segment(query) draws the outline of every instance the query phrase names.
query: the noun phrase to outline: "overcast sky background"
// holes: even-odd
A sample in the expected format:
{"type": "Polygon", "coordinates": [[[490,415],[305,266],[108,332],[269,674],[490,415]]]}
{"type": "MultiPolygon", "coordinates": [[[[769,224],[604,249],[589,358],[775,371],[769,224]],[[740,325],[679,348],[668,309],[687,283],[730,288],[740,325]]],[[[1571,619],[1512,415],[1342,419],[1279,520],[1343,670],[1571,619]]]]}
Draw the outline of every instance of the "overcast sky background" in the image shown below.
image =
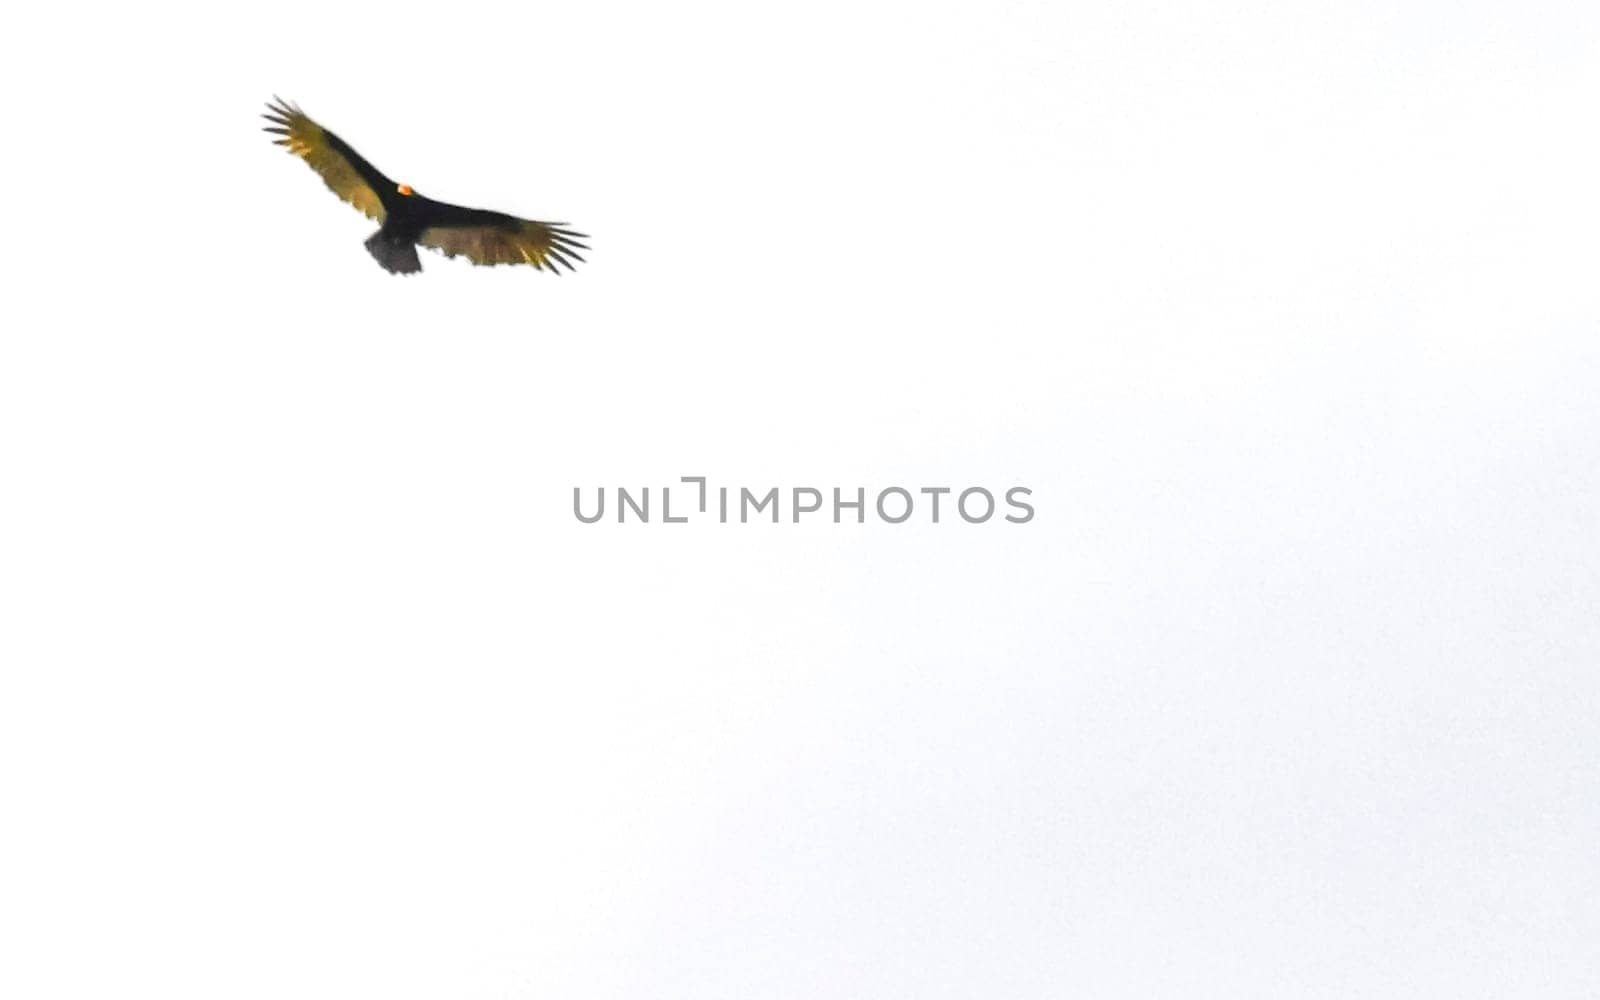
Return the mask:
{"type": "Polygon", "coordinates": [[[5,311],[0,323],[0,993],[15,997],[510,1000],[526,998],[1592,997],[1600,993],[1600,115],[1600,16],[1590,4],[1407,3],[1183,4],[290,4],[25,6],[0,41],[7,105],[5,311]],[[273,92],[294,100],[395,178],[433,197],[570,223],[593,237],[589,264],[563,278],[424,255],[420,277],[386,275],[360,246],[373,227],[257,129],[273,92]],[[572,487],[660,486],[692,474],[729,486],[1033,488],[1031,524],[582,525],[571,516],[572,487]]]}

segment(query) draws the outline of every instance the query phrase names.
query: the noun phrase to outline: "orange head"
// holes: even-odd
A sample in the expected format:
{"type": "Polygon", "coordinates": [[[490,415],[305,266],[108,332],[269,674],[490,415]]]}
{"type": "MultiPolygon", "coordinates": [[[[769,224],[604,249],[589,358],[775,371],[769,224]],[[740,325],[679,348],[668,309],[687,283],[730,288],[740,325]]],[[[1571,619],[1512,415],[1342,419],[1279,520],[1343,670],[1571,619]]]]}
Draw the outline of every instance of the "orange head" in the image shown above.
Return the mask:
{"type": "Polygon", "coordinates": [[[398,185],[397,190],[400,195],[409,197],[415,193],[409,185],[403,183],[398,185]]]}

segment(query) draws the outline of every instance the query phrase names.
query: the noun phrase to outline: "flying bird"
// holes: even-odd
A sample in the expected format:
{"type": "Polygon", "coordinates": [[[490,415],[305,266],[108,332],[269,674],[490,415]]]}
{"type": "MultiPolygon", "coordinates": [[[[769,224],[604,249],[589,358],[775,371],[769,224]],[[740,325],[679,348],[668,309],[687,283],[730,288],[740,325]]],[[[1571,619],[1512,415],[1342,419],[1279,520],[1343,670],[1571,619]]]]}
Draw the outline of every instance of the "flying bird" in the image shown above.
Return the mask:
{"type": "Polygon", "coordinates": [[[391,181],[336,135],[322,127],[294,105],[275,97],[264,117],[271,123],[265,130],[280,136],[273,141],[304,160],[335,194],[381,225],[364,244],[379,264],[392,273],[414,273],[422,270],[415,248],[419,244],[449,256],[465,255],[474,265],[525,264],[560,274],[558,265],[573,270],[572,260],[583,261],[584,235],[564,228],[565,224],[532,221],[497,212],[463,207],[430,199],[405,184],[391,181]]]}

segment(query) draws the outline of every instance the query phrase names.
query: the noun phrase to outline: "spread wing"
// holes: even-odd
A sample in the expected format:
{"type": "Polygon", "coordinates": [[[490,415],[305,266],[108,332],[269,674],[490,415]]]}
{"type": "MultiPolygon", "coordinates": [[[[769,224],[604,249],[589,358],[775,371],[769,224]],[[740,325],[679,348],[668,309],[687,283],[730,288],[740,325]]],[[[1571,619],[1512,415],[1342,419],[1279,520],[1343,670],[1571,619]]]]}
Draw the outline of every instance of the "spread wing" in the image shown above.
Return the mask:
{"type": "Polygon", "coordinates": [[[394,184],[334,134],[324,129],[297,107],[275,97],[275,104],[268,104],[271,113],[261,116],[273,123],[264,130],[281,136],[275,142],[305,160],[335,194],[371,218],[381,223],[386,215],[383,199],[379,193],[394,190],[394,184]]]}
{"type": "Polygon", "coordinates": [[[450,257],[461,255],[478,265],[527,264],[559,274],[558,264],[573,271],[573,260],[585,260],[578,251],[588,249],[583,234],[564,228],[564,224],[527,220],[496,212],[468,208],[427,200],[424,216],[427,220],[417,242],[450,257]]]}

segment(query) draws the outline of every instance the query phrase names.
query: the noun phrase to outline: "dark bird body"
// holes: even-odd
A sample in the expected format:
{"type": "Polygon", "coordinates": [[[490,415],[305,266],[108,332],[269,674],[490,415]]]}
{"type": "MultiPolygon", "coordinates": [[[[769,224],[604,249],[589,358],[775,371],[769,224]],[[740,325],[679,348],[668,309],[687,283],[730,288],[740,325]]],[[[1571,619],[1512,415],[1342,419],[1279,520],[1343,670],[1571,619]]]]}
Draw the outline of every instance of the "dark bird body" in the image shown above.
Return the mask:
{"type": "Polygon", "coordinates": [[[364,244],[381,266],[393,273],[412,273],[422,270],[415,248],[420,244],[450,256],[463,255],[476,264],[523,263],[560,274],[557,264],[572,271],[572,260],[582,261],[583,235],[560,227],[565,224],[527,220],[499,212],[465,207],[434,200],[386,177],[335,134],[322,128],[297,108],[280,101],[264,117],[274,123],[265,130],[283,136],[274,141],[306,160],[336,194],[382,225],[364,244]]]}

